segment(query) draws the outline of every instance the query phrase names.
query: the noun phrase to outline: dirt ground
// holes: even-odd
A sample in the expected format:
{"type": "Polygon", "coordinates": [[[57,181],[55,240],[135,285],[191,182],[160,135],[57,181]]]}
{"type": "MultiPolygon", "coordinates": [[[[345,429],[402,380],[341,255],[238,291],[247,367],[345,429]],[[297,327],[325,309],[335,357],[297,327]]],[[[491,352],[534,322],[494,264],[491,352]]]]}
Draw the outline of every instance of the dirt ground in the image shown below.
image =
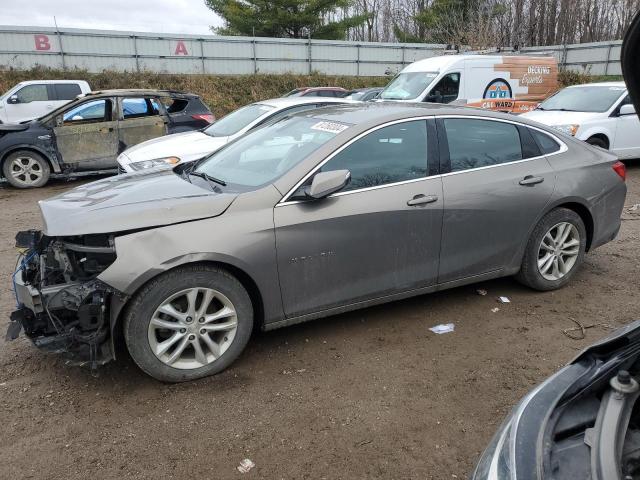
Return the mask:
{"type": "MultiPolygon", "coordinates": [[[[143,375],[129,358],[120,358],[92,376],[88,370],[66,366],[62,360],[39,352],[23,337],[13,343],[0,342],[0,478],[95,479],[235,478],[312,479],[406,478],[447,479],[467,477],[504,416],[520,397],[584,348],[609,332],[601,327],[587,329],[586,340],[570,340],[561,331],[573,326],[572,318],[587,324],[605,322],[617,327],[639,317],[640,212],[625,212],[621,233],[615,241],[588,255],[585,265],[570,285],[554,293],[536,293],[507,278],[402,301],[254,336],[241,358],[227,371],[215,377],[180,385],[163,385],[143,375]],[[455,333],[434,336],[427,328],[448,321],[455,323],[455,333]],[[257,465],[243,476],[235,468],[246,457],[257,465]],[[507,295],[513,303],[499,305],[497,295],[507,295]],[[477,288],[487,289],[488,296],[477,295],[477,288]]],[[[41,190],[21,191],[0,187],[0,327],[3,339],[8,317],[14,303],[9,281],[16,258],[12,239],[18,230],[41,226],[36,202],[78,184],[59,182],[41,190]]],[[[628,205],[640,203],[640,162],[628,165],[628,205]]]]}

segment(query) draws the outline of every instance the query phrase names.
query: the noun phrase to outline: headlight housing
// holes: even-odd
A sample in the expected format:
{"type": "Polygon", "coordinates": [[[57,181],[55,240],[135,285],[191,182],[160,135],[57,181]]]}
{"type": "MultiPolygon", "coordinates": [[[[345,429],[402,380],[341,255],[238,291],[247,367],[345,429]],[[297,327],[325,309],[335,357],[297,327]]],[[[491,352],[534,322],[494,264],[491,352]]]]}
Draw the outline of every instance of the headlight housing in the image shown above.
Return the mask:
{"type": "Polygon", "coordinates": [[[554,128],[562,132],[571,136],[575,136],[580,126],[579,124],[567,124],[565,125],[558,125],[554,126],[554,128]]]}
{"type": "Polygon", "coordinates": [[[130,168],[137,171],[156,167],[165,166],[172,166],[177,164],[181,161],[179,157],[173,156],[161,158],[130,163],[130,168]]]}

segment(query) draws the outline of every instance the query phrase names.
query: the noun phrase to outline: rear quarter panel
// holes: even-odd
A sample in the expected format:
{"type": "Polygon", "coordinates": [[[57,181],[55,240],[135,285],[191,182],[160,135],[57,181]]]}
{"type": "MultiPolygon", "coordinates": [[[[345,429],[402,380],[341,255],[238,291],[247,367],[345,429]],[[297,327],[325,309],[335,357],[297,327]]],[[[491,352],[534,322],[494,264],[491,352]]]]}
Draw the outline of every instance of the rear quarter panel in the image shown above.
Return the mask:
{"type": "Polygon", "coordinates": [[[556,188],[549,209],[568,203],[577,203],[586,207],[591,214],[593,222],[593,232],[591,244],[591,250],[613,239],[619,230],[621,222],[620,217],[626,197],[626,185],[611,167],[617,161],[617,157],[609,152],[593,147],[573,139],[562,138],[569,147],[567,152],[549,157],[549,162],[556,172],[557,177],[556,188]]]}

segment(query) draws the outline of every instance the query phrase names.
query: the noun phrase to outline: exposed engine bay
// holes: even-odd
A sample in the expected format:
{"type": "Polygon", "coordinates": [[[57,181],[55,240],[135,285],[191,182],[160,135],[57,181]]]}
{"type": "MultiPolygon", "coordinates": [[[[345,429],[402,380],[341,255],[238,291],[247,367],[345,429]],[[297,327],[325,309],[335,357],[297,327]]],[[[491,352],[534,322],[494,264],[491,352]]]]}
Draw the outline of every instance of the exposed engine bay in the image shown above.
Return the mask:
{"type": "Polygon", "coordinates": [[[7,341],[17,338],[21,328],[37,347],[50,352],[65,354],[72,363],[95,367],[114,358],[112,343],[110,339],[109,300],[114,291],[96,277],[116,260],[116,255],[113,235],[101,234],[70,237],[48,237],[35,230],[18,232],[15,245],[21,252],[13,279],[17,308],[11,315],[11,322],[7,335],[7,341]]]}

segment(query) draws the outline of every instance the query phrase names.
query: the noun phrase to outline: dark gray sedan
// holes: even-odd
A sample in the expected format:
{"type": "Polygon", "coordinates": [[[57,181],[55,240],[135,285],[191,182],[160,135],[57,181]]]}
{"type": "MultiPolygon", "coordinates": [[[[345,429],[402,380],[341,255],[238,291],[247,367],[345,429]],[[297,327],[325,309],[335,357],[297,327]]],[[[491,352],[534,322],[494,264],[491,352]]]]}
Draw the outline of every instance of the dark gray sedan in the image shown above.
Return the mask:
{"type": "Polygon", "coordinates": [[[101,364],[114,358],[114,343],[121,333],[134,360],[148,374],[165,381],[182,381],[217,373],[231,364],[242,352],[254,328],[271,329],[384,302],[508,275],[537,290],[559,289],[575,275],[586,253],[616,237],[626,193],[624,166],[613,155],[526,120],[491,112],[446,106],[376,103],[326,108],[298,114],[244,136],[200,162],[162,172],[125,175],[81,186],[41,203],[44,231],[21,232],[16,240],[23,253],[14,280],[19,307],[13,314],[8,337],[17,337],[21,327],[37,346],[66,354],[78,363],[101,364]]]}

